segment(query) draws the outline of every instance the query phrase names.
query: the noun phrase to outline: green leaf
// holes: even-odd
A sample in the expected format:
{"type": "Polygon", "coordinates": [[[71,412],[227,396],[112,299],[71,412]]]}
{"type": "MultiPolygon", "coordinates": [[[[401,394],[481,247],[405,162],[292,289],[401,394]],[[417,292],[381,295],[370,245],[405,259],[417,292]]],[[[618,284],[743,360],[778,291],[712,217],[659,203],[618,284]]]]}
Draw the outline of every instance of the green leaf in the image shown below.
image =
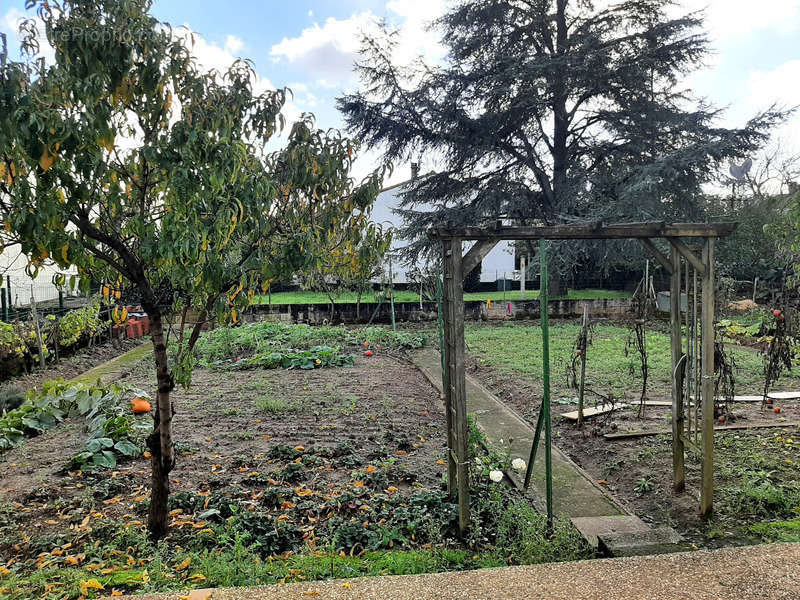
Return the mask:
{"type": "Polygon", "coordinates": [[[114,449],[116,450],[125,456],[137,456],[140,452],[140,448],[135,444],[128,440],[121,440],[114,445],[114,449]]]}
{"type": "Polygon", "coordinates": [[[116,457],[112,451],[104,450],[100,453],[95,453],[92,458],[93,465],[109,468],[113,468],[117,465],[116,457]]]}

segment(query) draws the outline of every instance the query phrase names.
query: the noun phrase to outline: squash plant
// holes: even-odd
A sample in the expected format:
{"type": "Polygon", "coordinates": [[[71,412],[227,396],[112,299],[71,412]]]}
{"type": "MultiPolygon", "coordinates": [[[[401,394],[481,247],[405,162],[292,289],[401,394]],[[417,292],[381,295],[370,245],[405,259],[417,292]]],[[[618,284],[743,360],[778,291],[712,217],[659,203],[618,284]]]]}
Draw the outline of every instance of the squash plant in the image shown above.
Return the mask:
{"type": "Polygon", "coordinates": [[[117,397],[124,391],[121,387],[102,388],[95,385],[80,384],[71,385],[59,379],[44,381],[41,390],[30,390],[24,402],[17,408],[4,413],[0,418],[0,452],[18,446],[26,439],[37,435],[54,427],[70,415],[85,415],[91,413],[102,401],[117,397]]]}
{"type": "MultiPolygon", "coordinates": [[[[126,411],[119,394],[105,394],[86,415],[88,422],[88,434],[83,450],[67,462],[66,468],[73,469],[114,468],[120,458],[140,456],[143,451],[143,436],[151,431],[150,424],[140,422],[126,411]]],[[[145,392],[132,388],[119,388],[127,395],[143,396],[145,392]]]]}
{"type": "Polygon", "coordinates": [[[169,474],[176,464],[172,433],[173,404],[171,394],[176,383],[189,384],[193,364],[192,349],[207,318],[234,323],[256,293],[278,279],[287,278],[315,263],[335,226],[356,239],[368,221],[366,217],[382,184],[382,169],[357,185],[350,176],[356,146],[337,132],[317,130],[312,116],[306,114],[290,128],[285,145],[275,152],[271,139],[282,126],[286,90],[255,91],[258,78],[250,61],[238,60],[222,74],[202,68],[192,55],[192,41],[150,15],[150,0],[27,0],[38,16],[21,25],[22,60],[11,61],[0,47],[0,246],[17,243],[29,258],[29,271],[35,272],[47,261],[78,271],[76,281],[85,290],[91,280],[115,281],[118,287],[134,288],[150,321],[157,389],[153,433],[146,442],[151,452],[151,500],[147,525],[153,538],[163,537],[168,529],[169,474]],[[191,331],[178,327],[176,353],[168,355],[163,322],[171,313],[183,324],[190,310],[200,315],[191,331]],[[54,50],[52,62],[40,56],[40,33],[54,50]]]}

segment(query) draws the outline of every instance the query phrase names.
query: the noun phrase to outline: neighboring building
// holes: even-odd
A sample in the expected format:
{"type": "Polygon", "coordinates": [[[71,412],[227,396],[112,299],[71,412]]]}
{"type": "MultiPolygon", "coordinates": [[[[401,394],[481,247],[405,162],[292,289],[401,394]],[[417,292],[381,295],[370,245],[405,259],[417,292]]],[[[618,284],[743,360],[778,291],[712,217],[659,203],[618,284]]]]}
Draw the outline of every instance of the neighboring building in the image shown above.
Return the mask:
{"type": "MultiPolygon", "coordinates": [[[[482,261],[481,282],[493,282],[504,279],[510,279],[514,278],[515,264],[514,250],[510,241],[500,241],[482,261]]],[[[400,183],[386,188],[380,192],[374,204],[372,215],[373,222],[383,224],[385,228],[390,224],[395,227],[402,226],[402,218],[394,212],[399,206],[404,189],[414,177],[413,171],[415,167],[412,164],[412,179],[400,183]]],[[[392,269],[395,283],[407,283],[406,272],[410,270],[408,266],[401,264],[393,264],[392,269]]],[[[392,250],[404,247],[408,243],[402,239],[395,238],[392,243],[392,250]]]]}

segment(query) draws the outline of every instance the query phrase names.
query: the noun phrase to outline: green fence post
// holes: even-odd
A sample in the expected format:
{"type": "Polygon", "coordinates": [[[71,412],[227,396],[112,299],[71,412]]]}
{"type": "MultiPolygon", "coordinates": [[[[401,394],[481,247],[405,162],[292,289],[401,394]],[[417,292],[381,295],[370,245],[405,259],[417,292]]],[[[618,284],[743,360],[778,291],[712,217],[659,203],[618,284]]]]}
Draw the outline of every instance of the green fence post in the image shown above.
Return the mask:
{"type": "Polygon", "coordinates": [[[540,240],[540,270],[541,274],[540,291],[542,342],[543,394],[542,408],[545,432],[545,454],[546,488],[547,522],[548,533],[552,533],[553,525],[552,477],[551,426],[550,403],[550,367],[549,344],[549,328],[548,305],[549,296],[548,283],[548,269],[546,251],[546,240],[540,240]]]}
{"type": "Polygon", "coordinates": [[[7,283],[7,291],[8,311],[10,316],[13,310],[13,299],[11,281],[10,275],[7,275],[6,279],[7,283]]]}
{"type": "Polygon", "coordinates": [[[6,292],[5,288],[0,287],[0,299],[2,306],[1,305],[2,311],[2,320],[5,322],[9,322],[8,313],[8,306],[6,298],[6,292]]]}

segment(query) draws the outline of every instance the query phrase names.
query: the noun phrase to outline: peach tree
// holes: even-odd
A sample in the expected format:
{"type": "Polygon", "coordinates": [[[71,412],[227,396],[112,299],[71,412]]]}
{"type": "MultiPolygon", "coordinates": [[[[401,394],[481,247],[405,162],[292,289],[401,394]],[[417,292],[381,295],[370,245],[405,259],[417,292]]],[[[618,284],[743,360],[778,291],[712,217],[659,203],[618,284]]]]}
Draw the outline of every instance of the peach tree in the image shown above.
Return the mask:
{"type": "Polygon", "coordinates": [[[202,69],[191,53],[192,40],[150,15],[150,0],[28,0],[39,18],[21,23],[21,59],[11,60],[3,43],[0,54],[0,248],[17,243],[29,258],[32,273],[49,260],[62,268],[75,267],[79,275],[70,283],[87,289],[91,281],[112,281],[135,291],[150,319],[157,385],[153,432],[146,441],[151,451],[152,489],[148,528],[155,538],[165,535],[168,525],[169,474],[175,464],[172,430],[175,409],[170,395],[177,382],[189,385],[193,363],[192,350],[205,320],[235,321],[260,288],[317,263],[319,253],[328,247],[328,231],[346,226],[355,240],[381,184],[378,172],[357,186],[350,177],[354,147],[335,132],[319,132],[309,115],[293,125],[281,150],[267,151],[269,142],[285,126],[282,116],[287,90],[258,91],[258,80],[250,62],[238,60],[224,73],[202,69]],[[40,32],[54,51],[53,61],[41,59],[40,32]],[[176,345],[166,343],[170,321],[178,325],[176,345]],[[199,315],[184,336],[188,312],[199,315]]]}

